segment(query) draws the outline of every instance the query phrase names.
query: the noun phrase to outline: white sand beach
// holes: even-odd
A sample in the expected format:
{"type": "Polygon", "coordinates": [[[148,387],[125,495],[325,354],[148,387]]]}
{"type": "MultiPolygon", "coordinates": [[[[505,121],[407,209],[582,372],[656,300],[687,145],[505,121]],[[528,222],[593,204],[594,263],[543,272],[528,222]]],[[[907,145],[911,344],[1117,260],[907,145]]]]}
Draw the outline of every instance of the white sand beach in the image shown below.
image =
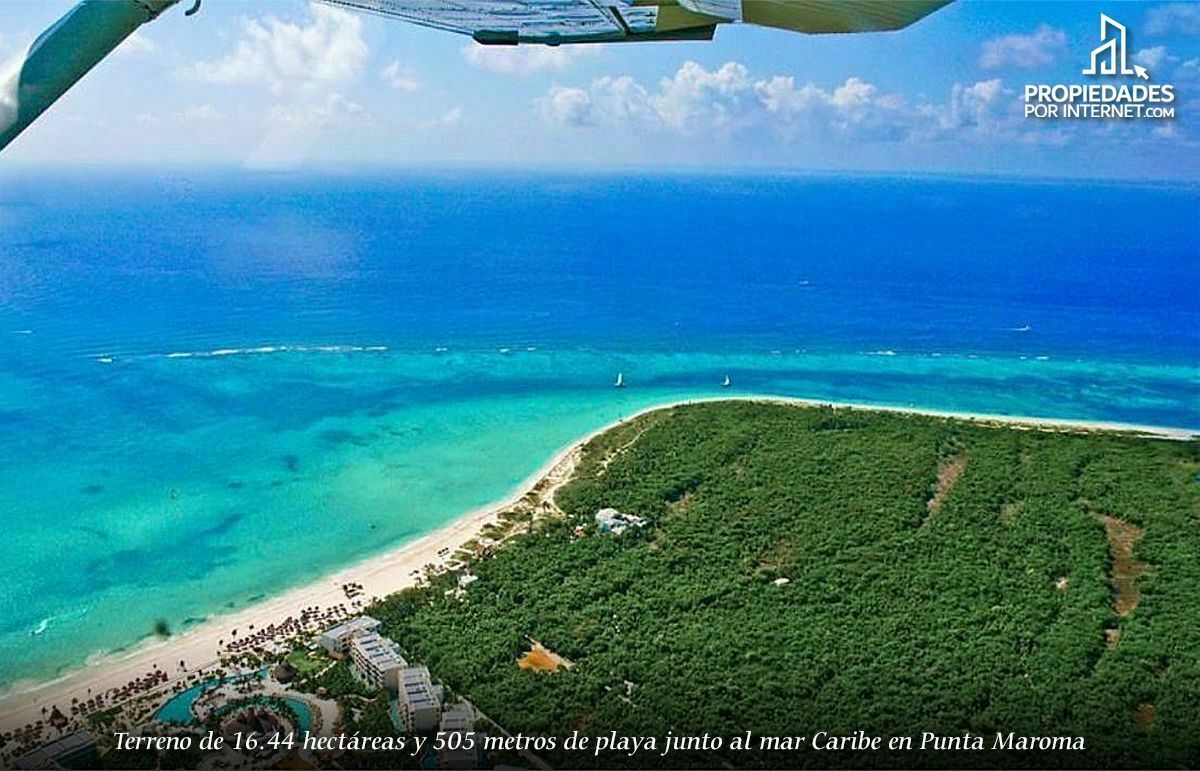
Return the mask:
{"type": "Polygon", "coordinates": [[[617,424],[655,410],[704,401],[749,400],[808,406],[827,406],[957,418],[1037,430],[1068,431],[1120,431],[1173,440],[1195,439],[1196,431],[1107,423],[961,414],[896,407],[828,403],[810,400],[762,396],[745,396],[680,401],[653,406],[601,428],[564,448],[506,499],[464,515],[433,533],[244,609],[211,619],[184,633],[146,643],[120,655],[97,656],[87,664],[56,679],[42,683],[21,682],[0,695],[0,731],[14,730],[46,718],[42,710],[57,706],[65,712],[75,699],[119,689],[156,668],[168,673],[169,680],[156,688],[168,689],[181,678],[219,663],[222,642],[231,640],[231,630],[263,629],[311,607],[330,608],[347,604],[346,584],[360,584],[362,598],[382,597],[415,584],[426,565],[445,563],[447,556],[478,535],[479,531],[544,481],[537,493],[545,500],[574,474],[582,454],[580,449],[590,439],[617,424]]]}

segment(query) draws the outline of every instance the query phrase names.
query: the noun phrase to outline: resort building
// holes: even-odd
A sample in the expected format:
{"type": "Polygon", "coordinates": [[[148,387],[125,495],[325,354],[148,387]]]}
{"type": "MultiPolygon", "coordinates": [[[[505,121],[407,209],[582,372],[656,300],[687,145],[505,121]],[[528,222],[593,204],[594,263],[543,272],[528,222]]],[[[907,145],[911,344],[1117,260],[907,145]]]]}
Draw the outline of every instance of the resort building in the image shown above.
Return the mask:
{"type": "Polygon", "coordinates": [[[16,769],[92,768],[98,767],[99,758],[96,752],[96,744],[88,732],[81,730],[66,735],[17,758],[14,763],[16,769]]]}
{"type": "Polygon", "coordinates": [[[400,657],[396,645],[390,640],[381,636],[375,631],[368,631],[352,637],[349,643],[349,654],[355,671],[363,682],[374,688],[384,688],[393,693],[398,692],[398,674],[405,666],[406,662],[400,657]]]}
{"type": "Polygon", "coordinates": [[[429,671],[425,666],[411,666],[400,669],[398,677],[399,684],[398,697],[404,708],[404,715],[407,731],[414,734],[429,734],[437,730],[440,718],[443,692],[441,687],[432,683],[429,671]]]}
{"type": "Polygon", "coordinates": [[[439,728],[443,741],[442,749],[438,751],[438,766],[443,769],[473,769],[479,767],[480,749],[484,744],[482,736],[474,731],[474,711],[470,704],[460,700],[442,713],[439,728]]]}
{"type": "Polygon", "coordinates": [[[381,626],[381,622],[369,616],[359,616],[343,622],[321,634],[317,642],[331,654],[338,655],[346,655],[351,639],[361,634],[369,632],[377,632],[381,626]]]}
{"type": "Polygon", "coordinates": [[[619,535],[631,527],[643,527],[649,522],[644,518],[630,514],[623,514],[614,508],[605,508],[599,510],[595,515],[595,521],[600,532],[619,535]]]}

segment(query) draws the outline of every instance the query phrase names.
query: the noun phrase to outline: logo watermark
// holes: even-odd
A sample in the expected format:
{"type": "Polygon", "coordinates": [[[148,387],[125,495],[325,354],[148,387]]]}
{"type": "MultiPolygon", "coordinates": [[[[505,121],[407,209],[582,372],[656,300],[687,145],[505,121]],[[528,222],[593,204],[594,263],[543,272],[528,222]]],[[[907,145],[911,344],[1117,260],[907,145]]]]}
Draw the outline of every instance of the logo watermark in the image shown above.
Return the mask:
{"type": "Polygon", "coordinates": [[[1081,70],[1082,75],[1111,78],[1126,78],[1134,82],[1111,83],[1026,84],[1024,112],[1026,117],[1057,119],[1162,119],[1175,117],[1175,85],[1152,83],[1150,71],[1136,63],[1130,64],[1127,53],[1129,34],[1127,27],[1103,12],[1100,16],[1100,45],[1091,51],[1089,66],[1081,70]]]}

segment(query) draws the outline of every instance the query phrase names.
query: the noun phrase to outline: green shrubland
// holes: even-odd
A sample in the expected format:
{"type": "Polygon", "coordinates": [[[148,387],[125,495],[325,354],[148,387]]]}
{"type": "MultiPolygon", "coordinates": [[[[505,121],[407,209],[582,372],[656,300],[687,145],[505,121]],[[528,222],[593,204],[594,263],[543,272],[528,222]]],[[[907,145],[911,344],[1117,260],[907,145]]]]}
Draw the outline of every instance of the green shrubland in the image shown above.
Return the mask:
{"type": "Polygon", "coordinates": [[[473,568],[481,577],[461,600],[447,594],[452,578],[394,596],[372,609],[405,651],[512,733],[565,736],[573,732],[643,736],[677,734],[806,736],[827,733],[983,735],[990,746],[995,734],[1084,736],[1086,749],[1078,752],[702,752],[636,757],[545,752],[546,760],[562,765],[769,766],[1197,766],[1200,752],[1200,444],[1113,434],[1039,431],[950,419],[854,410],[728,402],[675,407],[630,421],[590,441],[577,476],[556,497],[567,517],[547,520],[473,568]],[[591,518],[603,506],[646,517],[651,524],[618,536],[598,534],[591,518]],[[534,639],[573,663],[571,668],[540,675],[515,665],[534,639]],[[1105,518],[1127,528],[1124,548],[1106,538],[1105,518]],[[1118,589],[1135,608],[1118,613],[1118,589]]]}

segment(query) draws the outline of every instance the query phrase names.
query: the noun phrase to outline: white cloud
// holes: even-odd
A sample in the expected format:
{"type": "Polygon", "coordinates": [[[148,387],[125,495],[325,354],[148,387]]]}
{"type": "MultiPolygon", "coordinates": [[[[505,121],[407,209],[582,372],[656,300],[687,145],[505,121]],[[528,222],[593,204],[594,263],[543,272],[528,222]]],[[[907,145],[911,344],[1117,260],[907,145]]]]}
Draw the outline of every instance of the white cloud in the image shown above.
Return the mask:
{"type": "Polygon", "coordinates": [[[936,110],[939,128],[946,132],[958,132],[969,130],[990,134],[1018,133],[1023,119],[1020,103],[1015,92],[1005,87],[1001,79],[994,78],[969,85],[956,84],[952,87],[949,100],[943,108],[936,110]]]}
{"type": "Polygon", "coordinates": [[[148,37],[139,30],[134,30],[118,47],[115,52],[115,55],[122,56],[135,56],[154,53],[157,49],[157,45],[148,37]]]}
{"type": "Polygon", "coordinates": [[[874,85],[853,76],[830,92],[811,83],[797,88],[792,76],[776,76],[768,80],[760,80],[755,85],[755,91],[763,107],[778,128],[788,137],[809,130],[868,139],[896,139],[910,132],[915,115],[907,107],[900,96],[883,93],[874,85]]]}
{"type": "Polygon", "coordinates": [[[537,103],[544,119],[551,123],[579,127],[604,123],[615,125],[627,125],[635,123],[660,124],[661,117],[657,110],[656,100],[648,90],[629,76],[605,76],[594,80],[589,89],[554,86],[537,103]]]}
{"type": "Polygon", "coordinates": [[[264,131],[255,147],[245,156],[244,163],[249,168],[293,169],[304,165],[315,155],[319,157],[330,142],[330,132],[341,132],[349,134],[356,130],[374,125],[372,118],[360,104],[337,93],[328,93],[322,99],[316,97],[271,105],[262,121],[264,131]]]}
{"type": "MultiPolygon", "coordinates": [[[[1107,125],[1099,122],[1066,124],[1025,118],[1020,94],[998,77],[953,85],[943,100],[911,99],[854,76],[829,89],[811,82],[801,85],[790,74],[755,78],[745,66],[734,61],[712,71],[691,61],[650,89],[629,76],[597,78],[587,87],[554,86],[536,104],[545,122],[578,129],[596,127],[611,130],[697,137],[703,140],[717,140],[750,133],[756,141],[867,142],[1011,142],[1060,146],[1083,132],[1102,132],[1107,125]]],[[[1129,132],[1145,129],[1148,137],[1154,126],[1126,126],[1129,132]]]]}
{"type": "Polygon", "coordinates": [[[1005,67],[1032,68],[1052,64],[1060,53],[1065,50],[1067,42],[1065,32],[1042,23],[1034,32],[1027,34],[1011,34],[984,41],[979,61],[980,66],[986,69],[997,69],[1005,67]]]}
{"type": "Polygon", "coordinates": [[[419,130],[427,132],[438,129],[448,129],[457,127],[462,125],[464,121],[464,111],[461,104],[448,110],[439,116],[431,119],[426,119],[415,122],[415,127],[419,130]]]}
{"type": "Polygon", "coordinates": [[[555,86],[538,102],[541,113],[544,119],[551,123],[568,126],[582,126],[591,125],[594,121],[593,102],[589,91],[579,88],[572,88],[555,86]]]}
{"type": "Polygon", "coordinates": [[[656,91],[647,88],[629,76],[596,78],[588,89],[556,86],[537,102],[543,118],[553,124],[576,127],[598,125],[615,127],[632,126],[689,135],[732,135],[756,126],[770,127],[787,138],[812,129],[847,136],[883,139],[897,138],[910,134],[918,114],[906,106],[902,97],[881,92],[878,87],[858,78],[850,78],[831,91],[810,83],[799,88],[791,75],[754,80],[745,64],[731,61],[712,71],[694,62],[685,62],[674,75],[661,80],[656,91]]]}
{"type": "Polygon", "coordinates": [[[537,103],[542,114],[549,122],[572,126],[643,123],[684,133],[732,133],[744,127],[756,101],[748,69],[740,63],[730,62],[712,72],[689,60],[672,76],[661,80],[657,91],[652,92],[628,76],[596,78],[589,89],[554,87],[537,103]]]}
{"type": "Polygon", "coordinates": [[[1144,66],[1150,69],[1154,69],[1164,62],[1173,59],[1169,54],[1166,47],[1162,45],[1137,50],[1132,57],[1135,62],[1144,66]]]}
{"type": "Polygon", "coordinates": [[[583,45],[554,47],[539,45],[507,46],[491,46],[469,43],[462,48],[463,57],[471,64],[497,73],[509,75],[526,75],[543,71],[565,71],[575,60],[595,54],[599,47],[583,45]]]}
{"type": "Polygon", "coordinates": [[[746,111],[747,104],[754,101],[748,69],[740,63],[729,62],[710,72],[696,62],[688,61],[683,64],[674,76],[661,80],[659,93],[652,99],[652,106],[659,119],[666,125],[684,132],[694,127],[723,131],[736,129],[746,111]]]}
{"type": "MultiPolygon", "coordinates": [[[[214,84],[239,84],[267,90],[272,96],[270,103],[251,125],[261,126],[258,144],[245,157],[245,164],[258,167],[289,168],[302,164],[329,141],[329,133],[350,131],[373,125],[372,118],[360,104],[345,95],[345,89],[361,76],[370,51],[362,35],[362,23],[360,17],[326,5],[308,4],[309,17],[299,20],[284,20],[272,15],[242,19],[232,49],[223,57],[193,65],[186,73],[197,79],[214,84]]],[[[194,107],[193,120],[223,120],[223,116],[207,105],[194,107]]]]}
{"type": "Polygon", "coordinates": [[[649,91],[630,76],[610,77],[598,78],[593,84],[596,110],[611,120],[622,122],[653,120],[656,114],[649,91]]]}
{"type": "Polygon", "coordinates": [[[368,47],[361,34],[362,22],[358,17],[339,9],[321,5],[310,5],[311,18],[304,24],[284,21],[272,16],[242,20],[240,36],[233,51],[218,60],[198,63],[189,70],[196,77],[207,82],[225,84],[262,84],[276,93],[310,84],[332,84],[352,80],[360,74],[368,54],[368,47]]]}
{"type": "Polygon", "coordinates": [[[368,120],[365,109],[358,103],[348,99],[337,93],[330,93],[321,102],[308,102],[292,104],[274,104],[268,112],[268,122],[301,127],[322,128],[333,128],[351,125],[368,120]]]}
{"type": "Polygon", "coordinates": [[[1131,58],[1136,63],[1144,66],[1150,71],[1156,80],[1171,82],[1183,82],[1190,83],[1200,77],[1200,59],[1195,58],[1184,60],[1174,54],[1164,45],[1157,45],[1149,48],[1140,49],[1133,54],[1131,58]]]}
{"type": "Polygon", "coordinates": [[[1146,16],[1145,32],[1152,35],[1166,35],[1176,33],[1187,35],[1200,35],[1200,5],[1195,2],[1172,2],[1149,9],[1146,16]]]}
{"type": "Polygon", "coordinates": [[[393,89],[407,93],[413,93],[421,88],[421,80],[415,68],[401,64],[397,59],[386,65],[380,73],[381,78],[390,85],[393,89]]]}

